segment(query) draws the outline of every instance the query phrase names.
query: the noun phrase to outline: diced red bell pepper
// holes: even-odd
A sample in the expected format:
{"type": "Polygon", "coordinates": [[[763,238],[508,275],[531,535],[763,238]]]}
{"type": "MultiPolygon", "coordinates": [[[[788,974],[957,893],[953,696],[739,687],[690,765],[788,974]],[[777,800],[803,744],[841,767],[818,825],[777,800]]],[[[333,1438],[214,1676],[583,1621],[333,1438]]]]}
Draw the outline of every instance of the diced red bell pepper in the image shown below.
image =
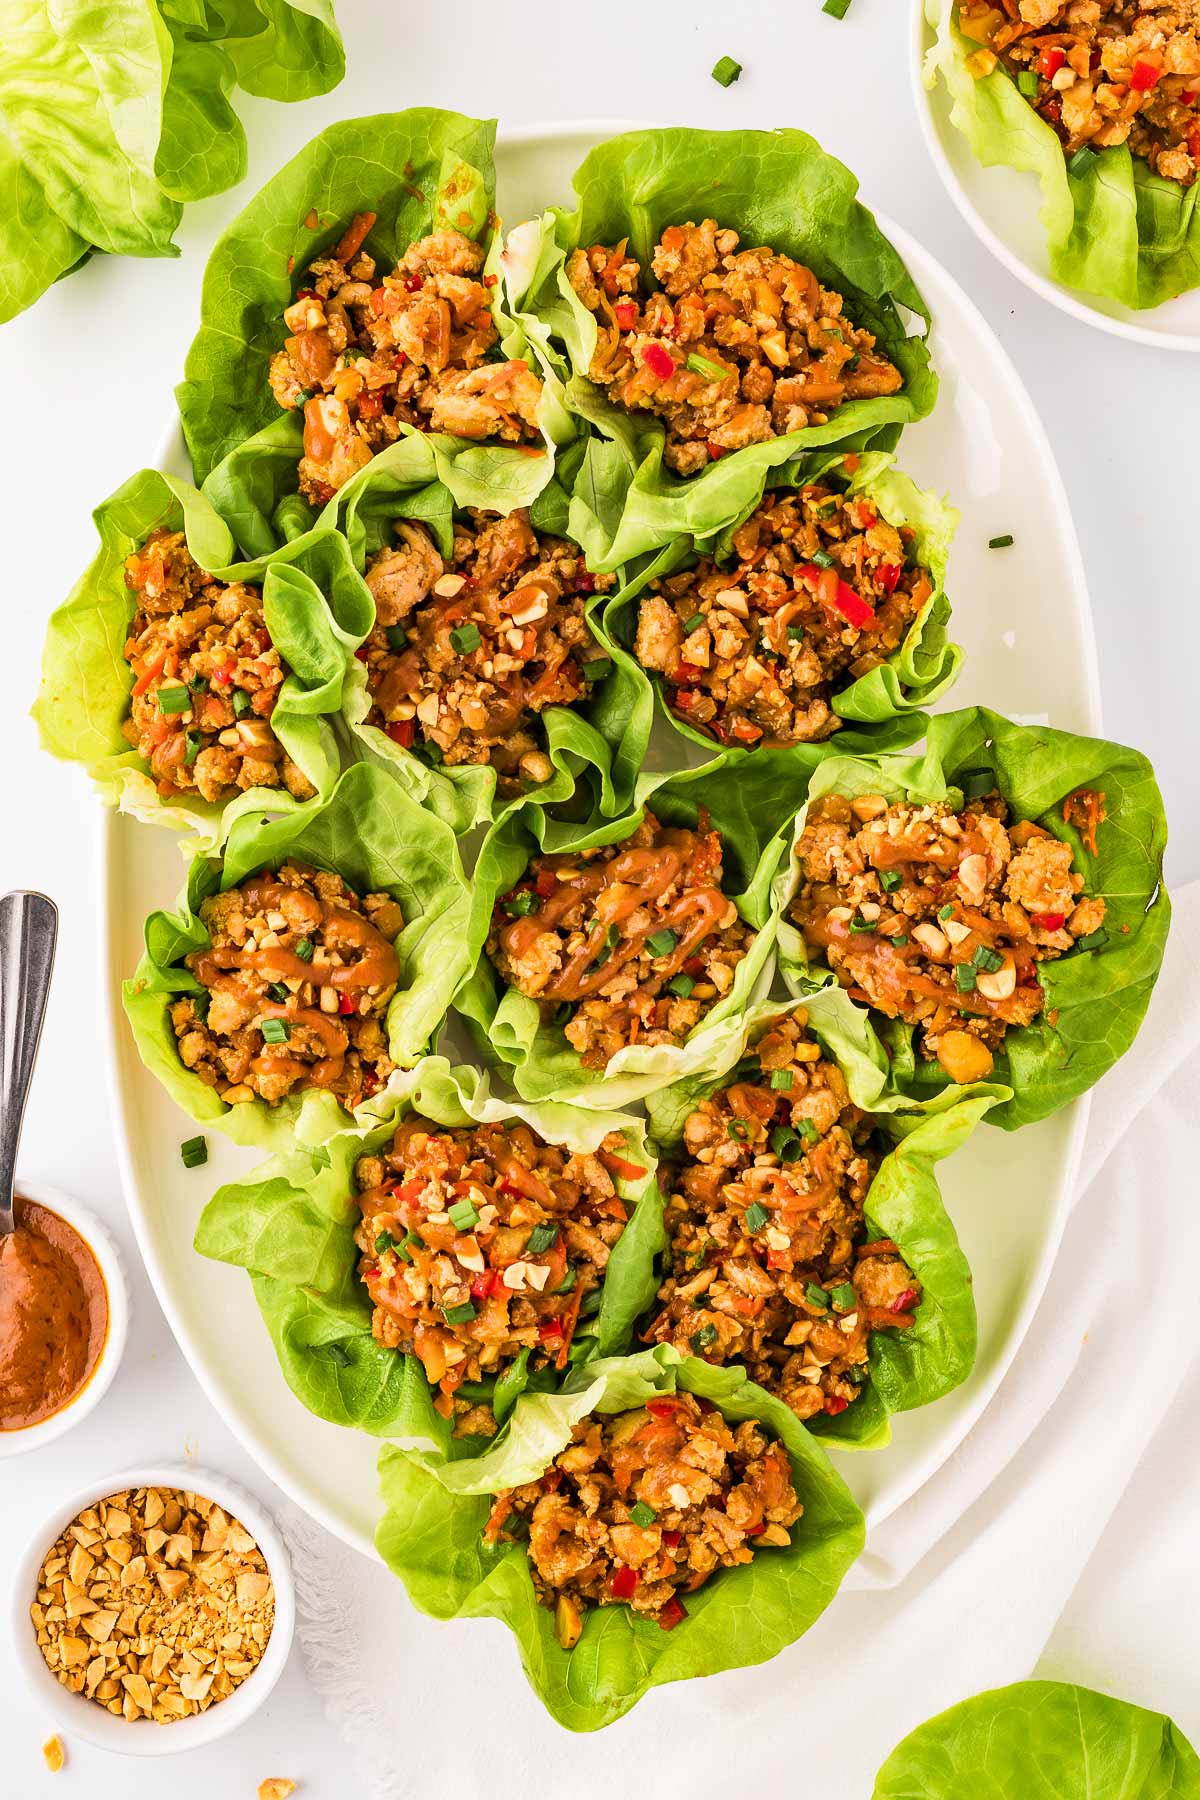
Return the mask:
{"type": "Polygon", "coordinates": [[[1161,78],[1162,70],[1138,59],[1134,65],[1129,78],[1129,86],[1137,92],[1144,93],[1153,90],[1161,78]]]}
{"type": "Polygon", "coordinates": [[[683,965],[683,972],[695,979],[704,974],[704,965],[703,960],[698,954],[687,958],[683,965]]]}
{"type": "Polygon", "coordinates": [[[1054,76],[1065,64],[1066,56],[1065,50],[1059,46],[1049,46],[1041,52],[1038,61],[1038,72],[1046,81],[1052,81],[1054,76]]]}
{"type": "Polygon", "coordinates": [[[497,284],[498,280],[498,276],[494,273],[483,275],[482,284],[485,288],[491,288],[497,284]]]}
{"type": "Polygon", "coordinates": [[[357,648],[355,652],[355,658],[361,662],[366,663],[368,658],[368,646],[364,643],[357,648]]]}
{"type": "Polygon", "coordinates": [[[339,997],[338,1011],[341,1016],[351,1016],[357,1011],[353,997],[346,993],[341,993],[339,997]]]}
{"type": "Polygon", "coordinates": [[[412,292],[420,291],[424,284],[423,278],[414,273],[407,277],[405,284],[407,291],[412,292]]]}
{"type": "Polygon", "coordinates": [[[590,571],[582,570],[575,576],[575,592],[585,594],[591,594],[595,589],[595,577],[590,571]]]}
{"type": "Polygon", "coordinates": [[[599,1159],[610,1174],[617,1178],[633,1181],[643,1178],[647,1172],[645,1167],[630,1162],[610,1152],[601,1151],[599,1159]]]}
{"type": "Polygon", "coordinates": [[[611,1580],[611,1590],[615,1598],[626,1601],[632,1599],[638,1585],[639,1575],[637,1569],[623,1564],[615,1570],[611,1580]]]}
{"type": "Polygon", "coordinates": [[[824,1412],[830,1416],[836,1416],[846,1409],[849,1403],[846,1398],[838,1395],[827,1395],[824,1402],[824,1412]]]}
{"type": "Polygon", "coordinates": [[[544,869],[539,871],[535,879],[535,888],[538,895],[542,898],[548,898],[555,892],[558,885],[557,879],[553,871],[544,869]]]}
{"type": "Polygon", "coordinates": [[[400,303],[399,296],[392,290],[382,285],[370,292],[369,304],[373,313],[377,316],[386,316],[399,310],[400,303]]]}
{"type": "Polygon", "coordinates": [[[701,667],[686,660],[681,660],[673,677],[678,684],[694,684],[702,679],[704,672],[701,667]]]}
{"type": "Polygon", "coordinates": [[[637,305],[635,301],[628,299],[619,301],[614,305],[614,314],[618,327],[622,330],[629,330],[633,328],[636,322],[637,314],[637,305]]]}
{"type": "Polygon", "coordinates": [[[425,1177],[413,1177],[393,1186],[393,1195],[402,1206],[412,1204],[418,1199],[426,1184],[425,1177]]]}
{"type": "Polygon", "coordinates": [[[410,748],[414,740],[415,730],[415,721],[410,719],[391,722],[385,728],[385,733],[392,741],[405,748],[410,748]]]}
{"type": "Polygon", "coordinates": [[[470,1285],[470,1292],[473,1300],[484,1301],[502,1288],[502,1271],[489,1269],[475,1276],[470,1285]]]}
{"type": "Polygon", "coordinates": [[[673,1629],[688,1616],[684,1603],[674,1594],[664,1606],[658,1615],[657,1621],[661,1628],[668,1631],[673,1629]]]}
{"type": "Polygon", "coordinates": [[[658,380],[669,380],[676,373],[676,364],[668,351],[661,345],[651,341],[642,351],[642,363],[658,380]]]}
{"type": "Polygon", "coordinates": [[[765,1522],[761,1521],[755,1525],[747,1528],[746,1535],[749,1537],[756,1537],[762,1534],[765,1529],[765,1522]]]}
{"type": "Polygon", "coordinates": [[[710,459],[714,461],[718,460],[727,453],[727,447],[719,444],[711,440],[706,440],[706,446],[710,459]]]}
{"type": "Polygon", "coordinates": [[[359,417],[363,419],[369,419],[379,416],[383,410],[383,398],[382,393],[375,391],[362,391],[358,397],[357,406],[359,417]]]}
{"type": "Polygon", "coordinates": [[[837,611],[856,629],[868,628],[876,623],[876,615],[868,603],[843,581],[838,580],[834,604],[837,611]]]}
{"type": "Polygon", "coordinates": [[[1190,154],[1195,162],[1200,163],[1200,121],[1189,126],[1186,136],[1187,145],[1190,154]]]}
{"type": "Polygon", "coordinates": [[[888,1310],[893,1313],[897,1314],[909,1311],[919,1298],[917,1290],[908,1289],[896,1297],[890,1304],[888,1310]]]}
{"type": "Polygon", "coordinates": [[[544,1490],[553,1492],[559,1488],[563,1479],[563,1470],[557,1467],[551,1467],[542,1475],[540,1484],[544,1490]]]}
{"type": "Polygon", "coordinates": [[[902,565],[896,564],[885,564],[880,566],[876,572],[876,579],[886,592],[890,594],[894,592],[902,573],[902,565]]]}
{"type": "Polygon", "coordinates": [[[761,728],[755,725],[750,720],[740,719],[735,722],[731,730],[731,735],[734,739],[747,743],[756,743],[763,735],[761,728]]]}
{"type": "Polygon", "coordinates": [[[562,1317],[556,1316],[539,1323],[538,1328],[538,1339],[543,1342],[553,1339],[562,1338],[564,1329],[562,1317]]]}
{"type": "Polygon", "coordinates": [[[698,696],[694,691],[686,687],[682,687],[677,690],[671,701],[676,711],[687,711],[693,706],[698,696]]]}
{"type": "Polygon", "coordinates": [[[677,1401],[672,1398],[656,1398],[646,1401],[646,1409],[652,1416],[660,1420],[673,1420],[677,1410],[677,1401]]]}
{"type": "Polygon", "coordinates": [[[677,1530],[663,1530],[662,1535],[662,1542],[664,1547],[669,1550],[677,1549],[682,1541],[682,1533],[677,1530]]]}
{"type": "Polygon", "coordinates": [[[1041,930],[1054,931],[1061,929],[1065,922],[1065,915],[1061,912],[1047,912],[1043,913],[1030,915],[1032,924],[1041,930]]]}

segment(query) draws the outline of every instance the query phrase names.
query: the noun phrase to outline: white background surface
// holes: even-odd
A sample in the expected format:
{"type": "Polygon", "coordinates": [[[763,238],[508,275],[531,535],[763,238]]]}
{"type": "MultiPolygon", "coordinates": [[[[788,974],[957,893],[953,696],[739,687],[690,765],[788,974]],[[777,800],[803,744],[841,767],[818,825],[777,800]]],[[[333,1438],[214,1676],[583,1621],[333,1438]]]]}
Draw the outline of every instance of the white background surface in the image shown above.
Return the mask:
{"type": "MultiPolygon", "coordinates": [[[[1200,365],[1095,334],[1048,308],[993,264],[950,206],[924,153],[909,97],[903,0],[857,0],[844,23],[823,17],[816,0],[693,6],[685,23],[678,7],[612,0],[601,9],[533,0],[459,0],[452,12],[339,0],[350,71],[334,95],[294,108],[240,101],[251,135],[251,175],[242,188],[187,213],[178,263],[96,262],[0,332],[6,626],[0,663],[0,764],[3,774],[0,886],[43,887],[62,908],[59,966],[21,1163],[29,1175],[75,1191],[106,1215],[127,1251],[136,1309],[126,1361],[104,1406],[74,1434],[0,1472],[0,1584],[6,1584],[13,1553],[63,1489],[137,1461],[191,1454],[240,1478],[271,1504],[272,1490],[217,1420],[179,1358],[133,1255],[113,1154],[99,1043],[95,906],[96,807],[81,776],[39,755],[28,719],[44,619],[93,552],[89,509],[152,455],[196,319],[202,260],[224,221],[282,161],[332,118],[415,104],[441,104],[517,122],[615,113],[716,127],[802,125],[859,172],[864,196],[904,223],[950,268],[990,319],[1031,390],[1058,451],[1087,563],[1097,628],[1107,734],[1142,746],[1157,763],[1175,836],[1167,870],[1174,886],[1200,874],[1200,796],[1193,778],[1200,626],[1193,521],[1200,365]],[[722,92],[707,73],[723,52],[746,64],[740,84],[722,92]]],[[[70,1745],[72,1776],[48,1777],[40,1760],[43,1721],[28,1707],[0,1643],[0,1790],[18,1800],[85,1790],[99,1800],[203,1800],[248,1800],[266,1775],[292,1775],[306,1799],[341,1800],[353,1791],[347,1758],[321,1716],[297,1657],[266,1710],[234,1740],[187,1758],[136,1764],[70,1745]]],[[[396,1687],[397,1721],[419,1719],[420,1632],[438,1628],[414,1622],[413,1662],[380,1675],[396,1687]]],[[[1043,595],[1046,634],[1055,632],[1056,595],[1043,595]]],[[[649,1786],[670,1796],[669,1758],[649,1786]]],[[[482,1757],[477,1792],[489,1793],[482,1757]]]]}

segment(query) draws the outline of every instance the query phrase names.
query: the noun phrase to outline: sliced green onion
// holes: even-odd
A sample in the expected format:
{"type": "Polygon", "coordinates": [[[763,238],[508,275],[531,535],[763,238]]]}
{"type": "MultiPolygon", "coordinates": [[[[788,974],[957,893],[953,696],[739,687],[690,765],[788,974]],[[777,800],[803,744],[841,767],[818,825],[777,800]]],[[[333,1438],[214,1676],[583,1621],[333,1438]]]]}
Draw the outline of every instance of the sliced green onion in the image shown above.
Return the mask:
{"type": "Polygon", "coordinates": [[[1083,950],[1095,950],[1100,948],[1109,941],[1109,934],[1103,926],[1099,929],[1076,940],[1076,947],[1083,950]]]}
{"type": "Polygon", "coordinates": [[[728,1136],[738,1141],[747,1141],[749,1136],[749,1129],[745,1121],[739,1118],[729,1120],[727,1127],[728,1136]]]}
{"type": "Polygon", "coordinates": [[[830,1297],[826,1289],[815,1283],[809,1282],[805,1288],[805,1298],[809,1305],[823,1309],[828,1309],[830,1297]]]}
{"type": "Polygon", "coordinates": [[[312,388],[302,388],[297,393],[295,397],[294,404],[294,409],[300,409],[307,404],[307,402],[316,396],[317,390],[312,388]]]}
{"type": "Polygon", "coordinates": [[[977,970],[971,964],[958,964],[955,969],[956,984],[959,991],[964,993],[973,991],[976,987],[977,977],[977,970]]]}
{"type": "Polygon", "coordinates": [[[720,58],[711,71],[711,76],[722,88],[727,88],[737,81],[743,71],[743,65],[726,55],[720,58]]]}
{"type": "Polygon", "coordinates": [[[401,1241],[394,1238],[390,1232],[384,1230],[379,1233],[374,1242],[374,1250],[377,1255],[381,1255],[396,1251],[400,1246],[401,1241]]]}
{"type": "Polygon", "coordinates": [[[563,1001],[555,1010],[551,1020],[552,1024],[558,1027],[565,1025],[572,1015],[572,1008],[571,1003],[563,1001]]]}
{"type": "Polygon", "coordinates": [[[833,558],[827,553],[822,550],[818,550],[812,554],[811,559],[812,563],[821,568],[828,568],[833,566],[833,558]]]}
{"type": "Polygon", "coordinates": [[[447,1216],[457,1231],[463,1232],[470,1231],[479,1223],[479,1213],[473,1202],[465,1196],[447,1209],[447,1216]]]}
{"type": "Polygon", "coordinates": [[[522,890],[506,899],[503,903],[504,910],[512,917],[523,917],[539,911],[539,899],[532,890],[522,890]]]}
{"type": "Polygon", "coordinates": [[[530,1253],[539,1254],[552,1249],[558,1241],[559,1233],[558,1224],[544,1222],[536,1225],[531,1232],[526,1248],[530,1253]]]}
{"type": "Polygon", "coordinates": [[[885,892],[893,892],[902,884],[903,878],[902,870],[894,869],[878,871],[878,877],[881,885],[885,892]]]}
{"type": "Polygon", "coordinates": [[[755,1234],[762,1230],[769,1222],[770,1215],[767,1209],[759,1201],[755,1201],[746,1209],[745,1218],[745,1226],[748,1232],[755,1234]]]}
{"type": "Polygon", "coordinates": [[[481,645],[481,635],[477,625],[471,621],[461,626],[453,628],[450,632],[450,642],[454,650],[460,654],[470,653],[481,645]]]}
{"type": "Polygon", "coordinates": [[[329,1358],[338,1366],[344,1368],[349,1366],[351,1361],[350,1355],[341,1343],[332,1342],[325,1346],[329,1358]]]}
{"type": "Polygon", "coordinates": [[[789,1145],[797,1141],[797,1133],[789,1126],[781,1125],[774,1128],[771,1132],[769,1138],[770,1147],[773,1153],[781,1157],[789,1145]]]}
{"type": "Polygon", "coordinates": [[[551,1292],[556,1295],[565,1294],[573,1290],[576,1284],[577,1276],[577,1269],[575,1264],[568,1264],[563,1280],[551,1292]]]}
{"type": "Polygon", "coordinates": [[[762,1073],[761,1064],[757,1056],[750,1055],[740,1059],[733,1069],[731,1077],[732,1082],[741,1082],[759,1077],[762,1073]]]}
{"type": "Polygon", "coordinates": [[[944,921],[954,917],[954,907],[953,903],[948,903],[938,910],[938,919],[944,921]]]}
{"type": "Polygon", "coordinates": [[[289,1041],[291,1028],[288,1020],[275,1018],[269,1018],[261,1021],[260,1030],[264,1043],[277,1044],[289,1041]]]}
{"type": "Polygon", "coordinates": [[[682,628],[685,634],[689,636],[705,623],[706,617],[703,611],[696,611],[683,624],[682,628]]]}
{"type": "Polygon", "coordinates": [[[795,624],[789,624],[787,628],[787,635],[790,640],[797,642],[802,641],[805,635],[805,627],[795,624]]]}
{"type": "Polygon", "coordinates": [[[891,938],[891,942],[894,948],[904,948],[909,942],[908,934],[899,934],[891,938]]]}
{"type": "Polygon", "coordinates": [[[684,974],[678,974],[667,985],[668,991],[682,998],[686,998],[690,996],[696,984],[693,978],[684,974]]]}
{"type": "Polygon", "coordinates": [[[200,1135],[184,1141],[180,1145],[180,1154],[183,1165],[188,1168],[200,1166],[206,1163],[208,1159],[208,1154],[205,1136],[200,1135]]]}
{"type": "Polygon", "coordinates": [[[453,1325],[467,1323],[477,1316],[476,1308],[472,1302],[467,1301],[458,1305],[441,1308],[446,1324],[453,1325]]]}
{"type": "Polygon", "coordinates": [[[1014,544],[1014,538],[1012,534],[1005,534],[988,539],[988,549],[994,549],[1010,547],[1014,544]]]}
{"type": "Polygon", "coordinates": [[[987,946],[982,944],[976,948],[971,960],[973,965],[978,969],[990,972],[995,972],[1003,966],[1004,957],[987,946]]]}
{"type": "Polygon", "coordinates": [[[717,1337],[716,1327],[711,1324],[705,1324],[689,1337],[689,1343],[692,1350],[698,1354],[715,1342],[717,1337]]]}
{"type": "Polygon", "coordinates": [[[731,374],[731,370],[697,353],[690,353],[685,361],[687,369],[709,381],[715,382],[722,381],[731,374]]]}
{"type": "Polygon", "coordinates": [[[1017,80],[1017,86],[1022,95],[1028,98],[1036,98],[1039,92],[1039,81],[1035,72],[1028,70],[1023,70],[1018,73],[1017,80]]]}
{"type": "Polygon", "coordinates": [[[185,764],[189,767],[193,766],[204,746],[204,739],[202,733],[189,731],[186,735],[185,742],[185,764]]]}
{"type": "Polygon", "coordinates": [[[239,718],[243,717],[252,709],[252,698],[250,694],[241,688],[235,688],[232,693],[232,702],[235,716],[239,718]]]}
{"type": "Polygon", "coordinates": [[[283,983],[276,982],[268,984],[267,991],[271,999],[280,1004],[285,1004],[289,998],[289,991],[283,983]]]}
{"type": "Polygon", "coordinates": [[[414,748],[419,758],[425,761],[431,766],[440,766],[444,760],[444,754],[441,748],[435,741],[426,740],[414,748]]]}
{"type": "Polygon", "coordinates": [[[794,1072],[790,1069],[780,1069],[772,1072],[770,1080],[770,1087],[777,1091],[788,1091],[794,1086],[794,1072]]]}
{"type": "Polygon", "coordinates": [[[654,957],[665,957],[678,946],[678,935],[667,927],[647,936],[646,945],[654,957]]]}
{"type": "Polygon", "coordinates": [[[209,685],[208,680],[203,674],[192,674],[187,681],[187,687],[192,694],[207,692],[209,685]]]}
{"type": "Polygon", "coordinates": [[[995,790],[996,780],[993,770],[980,769],[965,772],[959,779],[958,784],[966,800],[981,798],[995,790]]]}
{"type": "Polygon", "coordinates": [[[298,941],[295,946],[295,953],[299,959],[305,962],[311,962],[314,952],[314,945],[312,939],[306,936],[298,941]]]}
{"type": "Polygon", "coordinates": [[[408,635],[404,627],[398,623],[386,627],[386,636],[389,647],[395,651],[401,651],[408,645],[408,635]]]}
{"type": "Polygon", "coordinates": [[[179,715],[191,709],[191,697],[186,687],[177,685],[158,689],[156,697],[160,713],[166,715],[179,715]]]}
{"type": "Polygon", "coordinates": [[[644,1501],[638,1501],[630,1509],[630,1520],[640,1527],[644,1528],[654,1523],[658,1516],[656,1510],[644,1501]]]}
{"type": "Polygon", "coordinates": [[[612,668],[611,658],[603,657],[590,660],[582,665],[582,674],[587,681],[594,683],[605,678],[612,668]]]}
{"type": "Polygon", "coordinates": [[[844,1312],[853,1311],[857,1303],[856,1289],[850,1283],[844,1283],[832,1289],[830,1296],[834,1309],[844,1312]]]}
{"type": "Polygon", "coordinates": [[[863,934],[876,932],[877,927],[876,922],[869,921],[855,915],[849,922],[849,930],[853,933],[863,934]]]}
{"type": "Polygon", "coordinates": [[[796,1121],[796,1128],[805,1142],[814,1143],[820,1140],[821,1133],[813,1121],[807,1118],[801,1118],[796,1121]]]}
{"type": "Polygon", "coordinates": [[[821,11],[839,20],[844,18],[851,4],[851,0],[825,0],[821,11]]]}
{"type": "Polygon", "coordinates": [[[1098,153],[1088,146],[1082,146],[1068,161],[1068,169],[1071,174],[1078,176],[1084,175],[1098,158],[1098,153]]]}

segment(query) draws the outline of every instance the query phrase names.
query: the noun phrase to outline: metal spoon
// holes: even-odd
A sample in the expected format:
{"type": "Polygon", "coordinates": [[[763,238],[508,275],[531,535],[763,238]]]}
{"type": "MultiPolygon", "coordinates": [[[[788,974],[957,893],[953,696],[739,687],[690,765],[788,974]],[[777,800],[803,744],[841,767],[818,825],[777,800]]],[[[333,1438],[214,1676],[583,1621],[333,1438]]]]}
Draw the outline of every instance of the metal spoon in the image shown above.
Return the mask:
{"type": "Polygon", "coordinates": [[[39,1044],[54,960],[59,915],[55,903],[42,893],[18,890],[0,897],[0,1238],[14,1230],[13,1187],[22,1123],[39,1044]]]}

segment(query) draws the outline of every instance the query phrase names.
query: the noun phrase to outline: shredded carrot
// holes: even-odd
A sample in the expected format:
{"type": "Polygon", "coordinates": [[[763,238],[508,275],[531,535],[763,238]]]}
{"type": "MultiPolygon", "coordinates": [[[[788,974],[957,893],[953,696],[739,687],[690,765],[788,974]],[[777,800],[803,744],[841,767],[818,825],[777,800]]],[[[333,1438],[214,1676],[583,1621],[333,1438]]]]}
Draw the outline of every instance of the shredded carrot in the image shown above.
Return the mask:
{"type": "Polygon", "coordinates": [[[1072,825],[1078,830],[1081,840],[1091,855],[1097,855],[1097,832],[1099,825],[1107,819],[1104,792],[1081,787],[1072,793],[1063,801],[1062,816],[1064,823],[1072,825]]]}

